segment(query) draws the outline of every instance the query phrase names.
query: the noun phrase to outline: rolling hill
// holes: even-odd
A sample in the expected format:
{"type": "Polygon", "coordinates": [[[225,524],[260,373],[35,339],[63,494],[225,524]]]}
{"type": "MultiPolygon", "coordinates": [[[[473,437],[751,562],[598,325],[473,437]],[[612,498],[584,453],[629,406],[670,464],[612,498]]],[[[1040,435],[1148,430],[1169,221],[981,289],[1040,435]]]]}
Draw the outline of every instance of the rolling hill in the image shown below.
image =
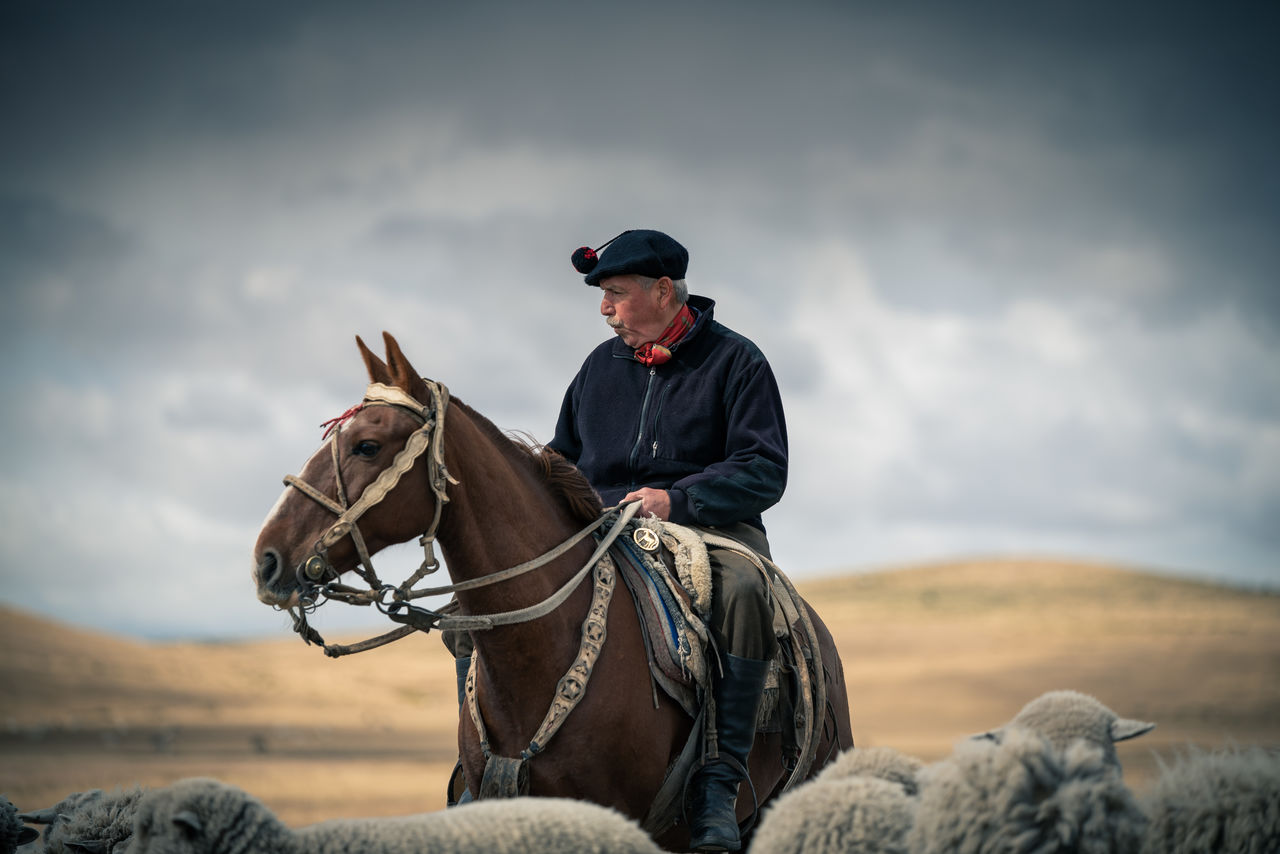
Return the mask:
{"type": "MultiPolygon", "coordinates": [[[[276,640],[228,643],[146,643],[62,625],[16,610],[0,607],[0,791],[24,809],[47,806],[73,790],[162,784],[187,776],[216,776],[257,794],[292,825],[338,816],[399,814],[443,807],[443,787],[455,757],[456,702],[453,663],[436,637],[418,635],[379,650],[333,661],[290,635],[276,640]]],[[[832,629],[844,659],[857,744],[887,744],[927,760],[944,757],[958,738],[1001,724],[1046,689],[1071,688],[1095,695],[1121,715],[1157,722],[1154,733],[1121,746],[1129,782],[1141,789],[1160,755],[1168,757],[1187,744],[1213,746],[1228,743],[1280,745],[1280,597],[1092,564],[1030,558],[945,563],[811,581],[798,586],[832,629]]]]}

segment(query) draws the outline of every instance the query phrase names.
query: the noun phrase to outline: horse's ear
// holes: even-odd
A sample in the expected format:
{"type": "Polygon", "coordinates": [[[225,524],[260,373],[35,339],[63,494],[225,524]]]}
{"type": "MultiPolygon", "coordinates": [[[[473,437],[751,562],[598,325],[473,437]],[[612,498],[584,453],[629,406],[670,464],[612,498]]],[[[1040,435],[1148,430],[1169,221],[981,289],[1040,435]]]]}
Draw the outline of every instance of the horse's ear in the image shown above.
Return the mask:
{"type": "Polygon", "coordinates": [[[418,373],[408,361],[395,338],[389,333],[384,330],[383,335],[387,353],[387,361],[392,378],[392,384],[402,389],[419,401],[428,401],[426,387],[418,373]]]}
{"type": "Polygon", "coordinates": [[[372,382],[382,383],[388,385],[392,384],[391,372],[387,365],[367,347],[358,334],[356,341],[372,382]]]}

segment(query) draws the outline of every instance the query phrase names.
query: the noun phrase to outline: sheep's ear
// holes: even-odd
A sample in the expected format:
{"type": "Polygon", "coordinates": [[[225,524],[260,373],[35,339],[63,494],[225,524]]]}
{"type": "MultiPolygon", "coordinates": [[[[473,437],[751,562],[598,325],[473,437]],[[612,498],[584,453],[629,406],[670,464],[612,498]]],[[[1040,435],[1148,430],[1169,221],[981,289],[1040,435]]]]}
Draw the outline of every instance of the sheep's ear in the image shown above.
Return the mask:
{"type": "Polygon", "coordinates": [[[192,811],[188,810],[184,810],[178,812],[173,815],[172,820],[173,824],[178,827],[191,834],[198,834],[202,832],[202,823],[198,816],[192,811]]]}
{"type": "Polygon", "coordinates": [[[1157,724],[1131,719],[1119,718],[1112,722],[1110,729],[1113,742],[1118,742],[1138,737],[1154,729],[1157,724]]]}
{"type": "Polygon", "coordinates": [[[24,845],[35,841],[39,838],[40,832],[35,828],[23,826],[18,834],[17,845],[24,845]]]}
{"type": "Polygon", "coordinates": [[[87,840],[69,840],[64,843],[65,848],[69,851],[79,852],[77,854],[110,854],[108,846],[101,840],[85,839],[87,840]]]}
{"type": "Polygon", "coordinates": [[[976,734],[969,736],[968,740],[977,741],[990,741],[999,744],[1002,742],[1002,734],[1001,730],[993,730],[976,734]]]}

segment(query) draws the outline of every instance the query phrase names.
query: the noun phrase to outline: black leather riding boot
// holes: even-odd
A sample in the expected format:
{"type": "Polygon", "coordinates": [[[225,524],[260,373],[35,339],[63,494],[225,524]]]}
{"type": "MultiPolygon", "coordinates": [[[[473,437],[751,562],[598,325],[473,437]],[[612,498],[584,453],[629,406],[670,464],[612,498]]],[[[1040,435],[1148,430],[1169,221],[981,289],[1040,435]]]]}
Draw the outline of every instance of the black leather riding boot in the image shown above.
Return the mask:
{"type": "Polygon", "coordinates": [[[735,807],[739,785],[745,778],[748,757],[755,739],[757,717],[770,662],[737,657],[727,653],[722,656],[723,674],[712,686],[716,707],[715,719],[720,757],[709,761],[691,779],[688,813],[691,833],[691,848],[696,851],[737,851],[741,846],[735,807]]]}

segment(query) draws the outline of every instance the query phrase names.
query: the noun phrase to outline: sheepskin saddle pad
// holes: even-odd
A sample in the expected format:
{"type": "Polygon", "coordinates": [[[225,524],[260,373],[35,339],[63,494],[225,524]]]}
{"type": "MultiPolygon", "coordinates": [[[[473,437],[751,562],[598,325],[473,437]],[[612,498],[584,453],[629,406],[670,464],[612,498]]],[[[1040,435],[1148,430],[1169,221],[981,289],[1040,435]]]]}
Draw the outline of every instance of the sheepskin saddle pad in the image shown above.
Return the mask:
{"type": "MultiPolygon", "coordinates": [[[[634,600],[643,625],[651,674],[656,684],[680,704],[691,717],[698,717],[701,699],[710,688],[709,649],[706,621],[711,609],[711,566],[703,534],[690,528],[651,518],[633,521],[616,543],[613,551],[620,574],[634,600]]],[[[778,697],[778,674],[780,663],[770,669],[760,717],[762,729],[774,718],[778,697]]],[[[774,633],[787,637],[784,621],[776,621],[774,633]]]]}

